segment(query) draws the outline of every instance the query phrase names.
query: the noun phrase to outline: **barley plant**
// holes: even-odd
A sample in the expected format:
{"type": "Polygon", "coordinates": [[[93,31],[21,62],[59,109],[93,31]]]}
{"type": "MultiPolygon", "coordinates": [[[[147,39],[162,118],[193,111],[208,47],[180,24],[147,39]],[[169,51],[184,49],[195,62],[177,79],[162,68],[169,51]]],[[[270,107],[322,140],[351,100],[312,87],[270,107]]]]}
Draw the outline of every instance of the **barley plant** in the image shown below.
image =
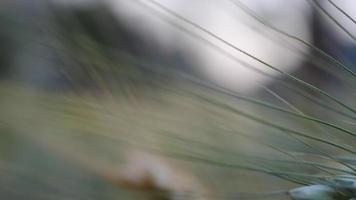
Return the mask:
{"type": "MultiPolygon", "coordinates": [[[[245,63],[245,67],[255,70],[253,64],[261,65],[278,76],[261,71],[256,72],[271,79],[268,84],[256,84],[256,92],[242,92],[216,84],[190,69],[181,67],[189,65],[180,61],[179,55],[168,61],[163,59],[168,53],[154,53],[156,47],[133,32],[126,32],[108,12],[106,7],[99,7],[95,10],[77,10],[59,7],[51,1],[33,1],[33,9],[29,11],[24,8],[29,1],[8,2],[0,2],[1,79],[0,92],[0,199],[77,199],[238,199],[349,200],[356,198],[356,90],[356,74],[351,62],[347,62],[324,49],[319,45],[278,29],[241,2],[231,0],[231,8],[247,13],[256,24],[273,33],[273,42],[285,43],[287,48],[305,57],[306,72],[291,72],[269,63],[223,38],[154,0],[136,1],[148,12],[193,39],[241,65],[233,52],[238,52],[252,60],[253,65],[245,63]],[[129,40],[140,41],[142,46],[134,47],[129,40]],[[301,50],[300,46],[304,47],[308,52],[301,50]],[[119,48],[125,45],[132,48],[119,48]]],[[[307,0],[313,9],[343,31],[355,42],[356,34],[349,31],[321,6],[319,1],[307,0]]],[[[331,5],[356,27],[354,19],[335,2],[330,0],[331,5]]]]}

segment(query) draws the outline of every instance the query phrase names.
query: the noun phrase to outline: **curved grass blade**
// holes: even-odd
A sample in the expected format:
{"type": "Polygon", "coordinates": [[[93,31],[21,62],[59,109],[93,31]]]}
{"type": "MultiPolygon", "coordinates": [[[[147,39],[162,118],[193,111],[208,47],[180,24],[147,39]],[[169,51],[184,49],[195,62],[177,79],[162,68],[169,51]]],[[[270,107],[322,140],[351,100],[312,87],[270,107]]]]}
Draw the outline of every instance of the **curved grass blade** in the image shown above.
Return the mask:
{"type": "Polygon", "coordinates": [[[356,20],[354,19],[346,12],[341,8],[332,0],[328,0],[328,2],[340,12],[351,21],[355,24],[356,24],[356,20]]]}
{"type": "Polygon", "coordinates": [[[307,0],[310,4],[314,6],[318,9],[331,20],[342,30],[355,42],[356,42],[356,37],[342,25],[341,24],[341,23],[336,20],[328,11],[323,8],[317,0],[307,0]]]}
{"type": "Polygon", "coordinates": [[[342,69],[347,72],[355,78],[356,78],[356,73],[344,64],[321,49],[312,44],[297,37],[286,32],[271,25],[266,22],[260,17],[252,10],[242,3],[241,1],[237,0],[228,0],[243,11],[248,14],[257,21],[259,22],[266,27],[267,27],[291,39],[301,43],[310,48],[314,50],[319,54],[331,61],[342,69]]]}
{"type": "MultiPolygon", "coordinates": [[[[249,57],[262,64],[284,76],[293,81],[297,83],[328,98],[336,103],[341,106],[355,114],[356,114],[356,110],[343,102],[337,98],[332,96],[326,92],[313,85],[302,80],[284,71],[279,69],[276,67],[271,65],[249,53],[239,48],[220,37],[209,31],[197,24],[190,21],[171,10],[156,1],[152,0],[147,0],[161,9],[180,20],[200,30],[219,41],[226,45],[243,54],[249,57]]],[[[176,27],[180,27],[180,29],[190,34],[195,34],[189,30],[174,22],[170,22],[171,24],[175,24],[176,27]]],[[[156,13],[157,11],[144,3],[142,1],[138,0],[139,3],[144,6],[148,9],[156,13]]],[[[219,48],[218,46],[212,43],[208,40],[204,41],[209,43],[215,48],[219,48]]],[[[160,15],[161,17],[165,17],[160,15]]],[[[166,21],[167,19],[163,19],[166,21]]],[[[200,37],[202,36],[197,36],[200,37]]]]}

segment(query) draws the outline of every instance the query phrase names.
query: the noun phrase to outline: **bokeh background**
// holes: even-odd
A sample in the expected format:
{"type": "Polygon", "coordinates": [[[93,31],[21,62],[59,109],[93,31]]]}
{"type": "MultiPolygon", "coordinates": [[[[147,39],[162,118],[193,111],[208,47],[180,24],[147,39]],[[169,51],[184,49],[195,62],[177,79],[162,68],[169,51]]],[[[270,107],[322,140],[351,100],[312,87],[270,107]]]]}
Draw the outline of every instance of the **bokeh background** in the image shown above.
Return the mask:
{"type": "Polygon", "coordinates": [[[350,0],[321,1],[297,0],[288,1],[276,0],[211,1],[143,0],[97,0],[1,0],[0,8],[0,199],[244,199],[270,198],[291,199],[283,191],[305,184],[312,184],[329,175],[349,173],[348,165],[353,165],[356,140],[352,134],[345,134],[345,130],[354,133],[356,121],[355,111],[356,29],[356,4],[350,0]],[[136,185],[150,185],[144,188],[137,188],[136,185]]]}

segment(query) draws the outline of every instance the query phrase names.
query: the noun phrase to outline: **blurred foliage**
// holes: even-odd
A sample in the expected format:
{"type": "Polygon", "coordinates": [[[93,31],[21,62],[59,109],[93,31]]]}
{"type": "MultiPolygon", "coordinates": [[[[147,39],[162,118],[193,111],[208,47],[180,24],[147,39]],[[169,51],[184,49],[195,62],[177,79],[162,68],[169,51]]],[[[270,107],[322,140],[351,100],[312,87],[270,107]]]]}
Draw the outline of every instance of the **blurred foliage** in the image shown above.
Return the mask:
{"type": "MultiPolygon", "coordinates": [[[[48,13],[43,11],[48,18],[24,26],[13,13],[1,13],[2,24],[10,29],[0,31],[0,41],[9,42],[0,48],[0,63],[3,78],[0,84],[0,199],[148,199],[165,198],[164,195],[128,189],[115,184],[115,178],[127,162],[126,154],[131,148],[158,155],[172,163],[209,188],[207,192],[214,199],[270,198],[275,199],[351,199],[355,193],[355,107],[355,76],[338,68],[321,68],[328,74],[335,74],[342,89],[333,90],[326,87],[320,92],[307,84],[286,78],[276,79],[274,85],[262,87],[260,92],[248,96],[220,88],[180,69],[179,55],[169,55],[167,60],[158,59],[165,56],[164,52],[151,52],[153,44],[127,29],[106,12],[104,8],[100,7],[94,10],[66,10],[54,8],[48,13]],[[46,31],[40,32],[36,24],[48,24],[46,31]],[[16,50],[17,54],[10,51],[12,41],[16,50]],[[43,64],[35,60],[39,57],[47,61],[43,64]]],[[[310,62],[320,62],[320,55],[311,55],[310,62]]],[[[22,19],[29,22],[38,19],[30,14],[22,19]]],[[[333,62],[322,60],[332,66],[333,62]]]]}

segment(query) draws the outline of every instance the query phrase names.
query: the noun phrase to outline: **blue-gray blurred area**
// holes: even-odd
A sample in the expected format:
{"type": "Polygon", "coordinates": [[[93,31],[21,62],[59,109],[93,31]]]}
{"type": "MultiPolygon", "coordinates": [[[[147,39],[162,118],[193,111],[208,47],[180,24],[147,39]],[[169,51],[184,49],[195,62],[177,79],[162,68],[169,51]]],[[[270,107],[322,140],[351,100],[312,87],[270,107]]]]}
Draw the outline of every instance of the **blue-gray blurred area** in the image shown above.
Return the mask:
{"type": "Polygon", "coordinates": [[[96,87],[85,68],[90,65],[109,81],[113,79],[131,79],[138,82],[143,82],[155,79],[151,76],[147,66],[142,66],[142,61],[151,67],[157,66],[168,66],[172,68],[187,68],[189,60],[185,59],[182,52],[177,50],[165,51],[160,47],[155,39],[144,33],[137,33],[114,17],[104,3],[100,3],[96,6],[83,6],[75,7],[58,5],[50,1],[33,0],[29,1],[10,1],[2,3],[1,10],[1,44],[1,77],[26,83],[38,87],[53,89],[61,89],[71,87],[71,84],[75,84],[79,87],[96,87]],[[70,83],[69,79],[75,82],[70,83]],[[67,77],[69,73],[71,77],[67,77]]]}

